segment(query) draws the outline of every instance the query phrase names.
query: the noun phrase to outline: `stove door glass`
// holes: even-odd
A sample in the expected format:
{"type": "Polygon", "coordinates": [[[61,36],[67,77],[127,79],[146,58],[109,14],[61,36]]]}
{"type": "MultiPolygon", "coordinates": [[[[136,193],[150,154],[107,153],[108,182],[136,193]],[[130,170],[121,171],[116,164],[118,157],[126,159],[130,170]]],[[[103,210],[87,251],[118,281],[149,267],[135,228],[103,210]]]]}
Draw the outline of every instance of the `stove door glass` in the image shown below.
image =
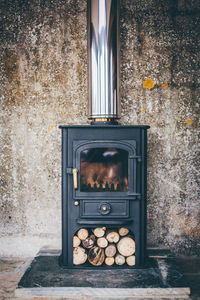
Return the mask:
{"type": "Polygon", "coordinates": [[[85,192],[109,192],[107,191],[116,192],[124,192],[128,191],[128,151],[122,149],[114,148],[89,148],[82,151],[80,157],[81,161],[80,172],[80,191],[85,192]]]}

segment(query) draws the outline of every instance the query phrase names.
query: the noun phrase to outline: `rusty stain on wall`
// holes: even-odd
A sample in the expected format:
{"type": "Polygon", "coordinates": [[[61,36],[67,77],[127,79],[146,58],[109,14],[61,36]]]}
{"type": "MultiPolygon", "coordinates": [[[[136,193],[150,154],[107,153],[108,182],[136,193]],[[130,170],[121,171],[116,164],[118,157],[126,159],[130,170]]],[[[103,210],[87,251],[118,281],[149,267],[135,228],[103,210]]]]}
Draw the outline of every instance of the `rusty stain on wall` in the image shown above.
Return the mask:
{"type": "MultiPolygon", "coordinates": [[[[0,255],[33,255],[42,245],[60,247],[61,229],[61,134],[58,128],[59,124],[88,124],[87,60],[87,38],[86,1],[75,0],[41,1],[3,1],[0,6],[2,19],[0,34],[0,99],[2,115],[1,122],[1,165],[0,248],[0,255]]],[[[141,1],[121,0],[120,38],[121,42],[120,54],[121,62],[121,86],[122,124],[144,124],[152,126],[148,133],[148,172],[147,227],[148,245],[156,247],[168,247],[174,252],[180,254],[199,254],[200,245],[199,224],[200,217],[198,136],[199,126],[199,71],[197,67],[199,62],[199,39],[197,5],[195,1],[177,0],[178,6],[172,1],[141,1]]]]}

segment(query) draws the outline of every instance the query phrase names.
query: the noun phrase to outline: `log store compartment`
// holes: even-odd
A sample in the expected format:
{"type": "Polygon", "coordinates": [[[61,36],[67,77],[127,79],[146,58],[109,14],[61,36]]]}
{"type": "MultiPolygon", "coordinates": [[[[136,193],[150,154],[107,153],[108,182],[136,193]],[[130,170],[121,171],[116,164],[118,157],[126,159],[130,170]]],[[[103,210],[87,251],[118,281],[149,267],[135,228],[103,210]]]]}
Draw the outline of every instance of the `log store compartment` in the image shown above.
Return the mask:
{"type": "MultiPolygon", "coordinates": [[[[63,267],[70,268],[94,268],[88,261],[78,266],[73,263],[73,238],[82,227],[91,232],[96,228],[105,228],[109,233],[109,229],[117,231],[122,227],[127,228],[135,241],[135,266],[141,266],[145,263],[146,241],[146,169],[147,147],[147,130],[149,126],[94,125],[71,125],[59,126],[62,130],[62,254],[60,258],[60,263],[63,267]]],[[[104,263],[96,268],[129,268],[127,264],[120,266],[114,264],[110,267],[104,263]]]]}

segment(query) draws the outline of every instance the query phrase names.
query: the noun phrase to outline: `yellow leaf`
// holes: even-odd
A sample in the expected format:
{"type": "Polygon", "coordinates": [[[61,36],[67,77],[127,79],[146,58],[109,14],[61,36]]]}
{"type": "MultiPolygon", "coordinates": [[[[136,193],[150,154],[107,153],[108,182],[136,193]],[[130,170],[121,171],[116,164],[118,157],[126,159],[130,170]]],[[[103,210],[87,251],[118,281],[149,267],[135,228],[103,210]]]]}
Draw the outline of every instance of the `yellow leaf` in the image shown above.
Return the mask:
{"type": "Polygon", "coordinates": [[[163,89],[167,89],[168,87],[168,83],[163,83],[162,86],[163,89]]]}
{"type": "Polygon", "coordinates": [[[191,119],[187,119],[185,122],[186,124],[191,125],[192,124],[192,120],[191,119]]]}
{"type": "Polygon", "coordinates": [[[143,108],[142,112],[146,113],[145,112],[147,111],[143,108]]]}
{"type": "Polygon", "coordinates": [[[143,84],[143,88],[149,89],[149,90],[153,88],[155,85],[155,84],[151,78],[148,78],[144,80],[143,84]]]}

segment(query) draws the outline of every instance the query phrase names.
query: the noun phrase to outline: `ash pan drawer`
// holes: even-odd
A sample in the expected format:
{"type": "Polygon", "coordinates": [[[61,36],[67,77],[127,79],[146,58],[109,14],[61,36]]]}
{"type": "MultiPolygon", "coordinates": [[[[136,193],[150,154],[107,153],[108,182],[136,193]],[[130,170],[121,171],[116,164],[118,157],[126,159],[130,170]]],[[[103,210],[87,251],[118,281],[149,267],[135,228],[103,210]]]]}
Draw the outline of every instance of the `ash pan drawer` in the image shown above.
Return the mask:
{"type": "Polygon", "coordinates": [[[108,216],[109,217],[128,217],[129,215],[129,200],[107,200],[109,201],[103,200],[82,200],[80,204],[81,206],[81,217],[104,217],[108,216]]]}

